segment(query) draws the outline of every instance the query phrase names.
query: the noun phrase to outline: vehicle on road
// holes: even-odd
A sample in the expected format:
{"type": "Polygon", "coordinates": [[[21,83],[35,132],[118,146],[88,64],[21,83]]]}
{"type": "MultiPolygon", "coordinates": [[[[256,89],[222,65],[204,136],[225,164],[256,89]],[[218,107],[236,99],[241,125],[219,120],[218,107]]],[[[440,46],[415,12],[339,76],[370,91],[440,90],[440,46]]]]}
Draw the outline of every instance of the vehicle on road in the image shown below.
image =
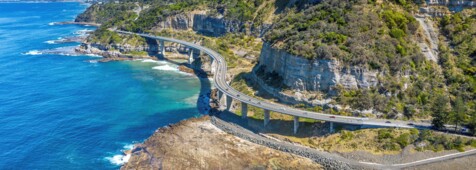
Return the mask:
{"type": "Polygon", "coordinates": [[[334,116],[330,116],[330,118],[337,118],[334,116]]]}
{"type": "Polygon", "coordinates": [[[385,123],[392,123],[390,121],[386,121],[385,123]]]}
{"type": "Polygon", "coordinates": [[[415,123],[411,122],[406,125],[408,125],[413,126],[414,124],[415,123]]]}

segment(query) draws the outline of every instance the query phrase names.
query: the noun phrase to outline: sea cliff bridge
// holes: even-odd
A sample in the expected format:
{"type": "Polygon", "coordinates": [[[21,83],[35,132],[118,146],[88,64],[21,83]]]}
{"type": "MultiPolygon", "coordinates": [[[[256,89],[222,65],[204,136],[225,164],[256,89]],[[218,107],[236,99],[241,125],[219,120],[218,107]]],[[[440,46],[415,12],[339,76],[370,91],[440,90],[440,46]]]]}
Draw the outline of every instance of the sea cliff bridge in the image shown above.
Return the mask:
{"type": "Polygon", "coordinates": [[[432,124],[426,123],[416,123],[408,121],[404,121],[390,120],[367,118],[335,115],[308,111],[298,109],[279,104],[273,103],[263,100],[257,99],[242,93],[232,88],[226,80],[227,64],[224,58],[220,54],[215,51],[203,46],[189,42],[172,38],[122,31],[117,31],[118,33],[125,34],[134,34],[145,38],[157,40],[159,45],[159,52],[164,55],[165,51],[164,41],[181,44],[190,48],[188,61],[191,65],[194,59],[194,51],[201,51],[211,56],[212,62],[211,72],[213,73],[214,86],[218,89],[218,97],[221,107],[229,111],[233,99],[241,102],[241,108],[242,118],[247,118],[248,105],[251,105],[260,108],[264,110],[264,123],[265,127],[269,123],[271,111],[283,114],[294,116],[294,123],[293,132],[297,133],[299,126],[299,119],[300,117],[329,122],[330,124],[330,132],[334,131],[334,123],[363,126],[361,127],[384,127],[407,128],[430,128],[432,124]]]}
{"type": "MultiPolygon", "coordinates": [[[[330,131],[333,131],[333,124],[335,123],[356,125],[366,127],[386,127],[409,128],[431,128],[431,124],[425,123],[416,123],[408,121],[383,120],[379,119],[363,118],[347,116],[342,116],[306,111],[301,110],[270,102],[253,98],[242,93],[232,88],[226,80],[227,65],[224,58],[218,53],[206,47],[185,41],[172,38],[136,33],[121,31],[117,31],[118,33],[127,34],[134,34],[146,38],[158,40],[159,50],[163,55],[165,51],[164,41],[178,43],[184,45],[191,49],[189,52],[189,64],[193,63],[194,54],[196,50],[202,51],[210,56],[212,60],[212,70],[215,87],[218,89],[221,108],[229,110],[233,99],[242,102],[242,117],[243,119],[247,118],[247,106],[250,105],[263,109],[265,114],[264,123],[265,127],[269,123],[271,111],[283,114],[294,116],[294,133],[296,133],[299,127],[299,118],[301,117],[330,122],[330,131]]],[[[353,162],[353,164],[364,167],[368,167],[376,169],[400,169],[437,162],[463,157],[476,154],[476,149],[468,151],[450,154],[411,162],[396,164],[383,164],[367,162],[359,162],[343,158],[336,159],[345,162],[353,162]]]]}

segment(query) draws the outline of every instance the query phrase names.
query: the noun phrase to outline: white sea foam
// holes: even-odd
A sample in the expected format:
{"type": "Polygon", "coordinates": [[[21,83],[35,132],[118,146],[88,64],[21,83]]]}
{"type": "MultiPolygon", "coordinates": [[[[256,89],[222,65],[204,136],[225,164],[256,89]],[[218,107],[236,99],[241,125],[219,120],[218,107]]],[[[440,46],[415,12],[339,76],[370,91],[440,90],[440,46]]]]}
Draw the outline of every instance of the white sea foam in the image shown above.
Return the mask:
{"type": "Polygon", "coordinates": [[[73,34],[84,36],[88,34],[88,33],[94,31],[90,29],[83,29],[78,31],[77,31],[73,34]]]}
{"type": "Polygon", "coordinates": [[[56,44],[56,40],[47,40],[49,41],[45,41],[45,43],[50,44],[56,44]]]}
{"type": "Polygon", "coordinates": [[[131,156],[131,154],[126,154],[128,155],[115,155],[111,157],[106,157],[107,160],[110,161],[111,164],[118,165],[123,165],[123,164],[128,162],[131,156]]]}
{"type": "Polygon", "coordinates": [[[134,145],[135,144],[128,144],[123,147],[125,150],[129,150],[133,149],[134,145]]]}
{"type": "Polygon", "coordinates": [[[43,53],[37,50],[32,50],[25,53],[21,53],[24,55],[40,55],[43,53]]]}
{"type": "Polygon", "coordinates": [[[150,59],[141,59],[143,60],[139,60],[145,63],[163,63],[163,61],[159,61],[150,59]]]}
{"type": "MultiPolygon", "coordinates": [[[[105,159],[109,161],[111,164],[118,165],[123,165],[123,164],[128,162],[131,156],[131,154],[125,154],[127,155],[121,154],[116,154],[118,155],[114,155],[111,157],[106,157],[105,159]]],[[[124,152],[125,150],[129,150],[133,149],[134,145],[135,144],[127,144],[123,146],[123,150],[120,151],[124,152]]]]}
{"type": "Polygon", "coordinates": [[[174,67],[169,65],[160,65],[162,66],[157,66],[153,67],[153,69],[167,71],[179,71],[178,67],[174,67]]]}
{"type": "Polygon", "coordinates": [[[98,57],[102,58],[102,56],[94,54],[86,54],[86,56],[94,57],[98,57]]]}

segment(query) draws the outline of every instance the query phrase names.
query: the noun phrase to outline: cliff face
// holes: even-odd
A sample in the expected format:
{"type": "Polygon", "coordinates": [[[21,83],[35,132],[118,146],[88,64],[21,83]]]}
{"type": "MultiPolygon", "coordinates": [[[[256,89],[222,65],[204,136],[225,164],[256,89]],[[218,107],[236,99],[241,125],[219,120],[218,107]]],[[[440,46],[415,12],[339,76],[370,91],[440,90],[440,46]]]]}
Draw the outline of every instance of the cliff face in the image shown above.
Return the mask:
{"type": "Polygon", "coordinates": [[[154,29],[154,30],[159,31],[163,29],[186,30],[192,30],[204,35],[211,36],[215,37],[224,35],[227,33],[245,33],[248,35],[252,35],[261,37],[270,28],[271,24],[256,24],[256,25],[251,22],[245,22],[234,20],[230,20],[220,16],[214,16],[206,14],[206,12],[202,11],[194,11],[187,13],[179,14],[167,17],[164,21],[158,23],[154,29]]]}
{"type": "Polygon", "coordinates": [[[357,66],[343,67],[338,61],[330,60],[317,59],[310,61],[304,58],[292,55],[282,50],[272,48],[270,44],[264,43],[262,49],[258,65],[254,68],[253,72],[257,75],[259,71],[263,71],[267,73],[276,73],[283,79],[282,83],[293,90],[302,91],[332,91],[335,87],[340,85],[348,89],[367,88],[378,85],[378,73],[374,71],[370,71],[357,66]]]}

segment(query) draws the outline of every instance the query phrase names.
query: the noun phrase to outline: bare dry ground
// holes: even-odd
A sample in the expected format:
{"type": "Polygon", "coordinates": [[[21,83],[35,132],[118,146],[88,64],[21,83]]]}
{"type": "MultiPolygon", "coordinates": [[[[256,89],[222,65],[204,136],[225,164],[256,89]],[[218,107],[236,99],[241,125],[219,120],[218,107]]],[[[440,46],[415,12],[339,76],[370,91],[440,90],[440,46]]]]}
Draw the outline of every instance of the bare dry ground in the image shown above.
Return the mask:
{"type": "Polygon", "coordinates": [[[161,128],[142,144],[137,145],[132,151],[132,155],[128,163],[124,165],[121,169],[218,169],[323,169],[320,165],[309,159],[272,149],[246,141],[228,134],[224,132],[212,125],[208,116],[200,118],[193,118],[165,128],[161,128]]]}

